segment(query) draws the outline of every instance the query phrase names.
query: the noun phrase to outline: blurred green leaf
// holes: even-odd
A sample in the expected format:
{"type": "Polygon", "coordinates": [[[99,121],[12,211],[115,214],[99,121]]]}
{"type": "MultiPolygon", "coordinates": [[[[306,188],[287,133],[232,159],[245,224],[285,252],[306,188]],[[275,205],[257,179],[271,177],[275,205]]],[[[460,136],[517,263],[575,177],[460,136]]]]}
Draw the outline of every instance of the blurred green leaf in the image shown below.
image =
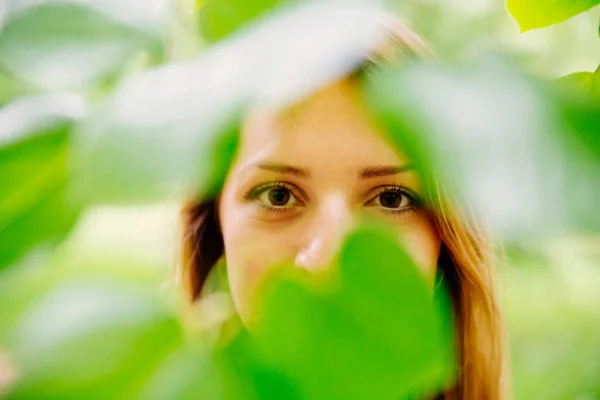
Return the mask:
{"type": "Polygon", "coordinates": [[[94,261],[93,265],[77,264],[77,260],[70,260],[65,266],[61,262],[38,269],[13,269],[0,280],[0,347],[11,357],[21,378],[8,394],[10,399],[174,399],[237,400],[296,399],[290,382],[260,358],[250,337],[235,321],[231,321],[230,334],[218,342],[204,332],[184,331],[177,314],[156,287],[165,276],[132,265],[110,264],[94,261]]]}
{"type": "Polygon", "coordinates": [[[137,391],[146,381],[151,372],[176,346],[181,345],[181,333],[179,323],[167,310],[154,285],[142,276],[127,276],[126,267],[122,266],[119,275],[107,273],[113,269],[92,272],[83,265],[68,268],[16,269],[2,281],[0,314],[2,322],[2,346],[9,350],[22,377],[10,393],[10,399],[75,399],[136,398],[137,391]]]}
{"type": "Polygon", "coordinates": [[[600,102],[600,67],[594,72],[579,72],[570,74],[557,80],[557,82],[569,88],[577,93],[592,97],[596,101],[600,102]]]}
{"type": "Polygon", "coordinates": [[[600,0],[554,0],[550,1],[538,0],[507,0],[507,6],[509,11],[517,21],[520,27],[522,32],[532,29],[544,27],[558,23],[570,18],[595,6],[600,4],[600,0]]]}
{"type": "MultiPolygon", "coordinates": [[[[200,396],[204,400],[253,400],[280,399],[299,400],[293,382],[285,377],[256,351],[255,342],[244,328],[238,327],[233,337],[219,343],[213,344],[205,340],[201,346],[181,346],[167,356],[147,379],[145,387],[141,390],[136,398],[145,399],[172,400],[196,399],[200,396]]],[[[230,321],[236,325],[240,322],[230,321]]]]}
{"type": "Polygon", "coordinates": [[[9,265],[37,245],[52,242],[64,236],[72,226],[78,214],[79,208],[69,197],[67,188],[70,180],[68,161],[69,139],[74,122],[85,114],[85,105],[79,96],[69,95],[42,95],[23,98],[3,108],[0,112],[0,201],[0,269],[9,265]]]}
{"type": "Polygon", "coordinates": [[[5,2],[0,3],[0,31],[3,25],[6,13],[7,13],[9,4],[5,0],[5,2]]]}
{"type": "Polygon", "coordinates": [[[441,313],[432,300],[433,290],[422,274],[389,233],[373,228],[363,228],[350,235],[344,245],[340,258],[339,273],[335,278],[324,276],[309,276],[303,271],[296,270],[289,275],[277,275],[281,279],[274,284],[268,281],[261,290],[261,307],[257,315],[255,334],[267,358],[279,365],[297,383],[302,399],[402,399],[438,393],[453,382],[454,376],[453,336],[441,313]]]}
{"type": "Polygon", "coordinates": [[[597,202],[600,178],[600,102],[587,99],[578,102],[572,99],[567,99],[558,111],[565,124],[565,135],[563,148],[568,166],[567,171],[569,175],[568,195],[571,206],[569,213],[574,227],[589,232],[597,232],[600,225],[598,216],[592,213],[592,209],[596,207],[597,202]]]}
{"type": "Polygon", "coordinates": [[[30,87],[6,71],[0,69],[0,108],[21,96],[28,94],[33,90],[30,87]]]}
{"type": "Polygon", "coordinates": [[[199,9],[198,14],[201,32],[205,38],[212,42],[217,41],[227,36],[255,19],[276,6],[284,4],[290,0],[258,0],[254,1],[234,0],[207,0],[202,2],[199,9]]]}
{"type": "Polygon", "coordinates": [[[597,131],[598,111],[595,107],[563,99],[545,83],[536,80],[503,62],[488,60],[467,68],[447,67],[429,64],[413,64],[404,69],[390,69],[366,83],[367,102],[393,141],[424,169],[429,167],[441,182],[494,231],[513,239],[571,228],[600,230],[600,219],[594,199],[600,196],[598,182],[600,178],[600,153],[591,151],[596,147],[585,146],[583,142],[598,143],[597,131]]]}
{"type": "Polygon", "coordinates": [[[39,0],[26,2],[22,1],[12,1],[0,34],[0,64],[20,78],[37,86],[54,88],[79,86],[95,81],[112,72],[119,70],[125,61],[142,49],[151,49],[156,52],[160,51],[162,32],[167,14],[166,2],[162,0],[154,0],[150,2],[140,2],[129,0],[117,2],[39,0]]]}
{"type": "Polygon", "coordinates": [[[106,102],[98,108],[76,137],[75,155],[77,162],[79,192],[92,202],[139,202],[207,195],[219,188],[234,154],[237,133],[248,108],[257,104],[267,107],[285,107],[303,98],[321,86],[351,71],[384,32],[379,28],[380,5],[355,4],[351,5],[325,1],[313,3],[282,11],[271,19],[249,27],[245,33],[213,47],[196,60],[184,63],[175,63],[146,72],[123,83],[106,102]]]}
{"type": "MultiPolygon", "coordinates": [[[[588,152],[595,155],[596,159],[600,161],[600,67],[594,72],[581,72],[568,75],[557,80],[562,87],[567,89],[567,96],[561,102],[561,111],[567,125],[572,131],[572,139],[576,140],[582,148],[579,152],[588,152]]],[[[578,157],[578,154],[574,154],[573,157],[578,157]]]]}

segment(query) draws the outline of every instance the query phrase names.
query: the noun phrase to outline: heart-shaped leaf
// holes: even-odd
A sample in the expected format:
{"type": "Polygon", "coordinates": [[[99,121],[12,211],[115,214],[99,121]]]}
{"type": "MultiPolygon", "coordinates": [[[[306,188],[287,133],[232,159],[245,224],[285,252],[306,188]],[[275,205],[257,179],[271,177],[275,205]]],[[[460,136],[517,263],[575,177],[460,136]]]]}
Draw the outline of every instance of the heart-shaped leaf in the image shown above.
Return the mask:
{"type": "MultiPolygon", "coordinates": [[[[271,360],[296,382],[303,399],[398,399],[418,395],[429,395],[437,393],[452,382],[455,362],[451,332],[442,311],[433,300],[433,290],[422,274],[390,234],[374,228],[365,228],[355,232],[348,237],[341,254],[339,269],[331,276],[306,276],[298,270],[271,282],[267,281],[260,295],[262,307],[256,314],[256,337],[267,358],[271,360]]],[[[438,294],[444,303],[449,300],[442,294],[438,294]]]]}

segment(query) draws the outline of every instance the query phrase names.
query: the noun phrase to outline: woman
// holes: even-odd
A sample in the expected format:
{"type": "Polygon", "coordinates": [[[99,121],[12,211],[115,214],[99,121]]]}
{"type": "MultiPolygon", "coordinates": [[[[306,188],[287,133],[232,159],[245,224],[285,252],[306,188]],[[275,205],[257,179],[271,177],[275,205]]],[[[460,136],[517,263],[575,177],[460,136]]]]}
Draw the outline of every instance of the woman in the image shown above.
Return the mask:
{"type": "Polygon", "coordinates": [[[397,230],[399,240],[433,285],[436,274],[440,272],[452,295],[459,350],[459,374],[456,386],[439,397],[451,399],[497,399],[503,397],[503,365],[502,330],[491,272],[492,255],[485,238],[473,222],[452,210],[449,199],[438,189],[433,196],[406,157],[388,142],[370,120],[358,94],[357,77],[373,65],[429,55],[429,51],[417,35],[396,21],[391,23],[386,19],[384,24],[388,39],[376,54],[365,55],[365,62],[350,76],[330,84],[292,108],[282,112],[254,111],[248,115],[242,126],[238,153],[217,199],[195,201],[184,208],[184,261],[182,265],[182,278],[188,297],[193,301],[198,298],[209,273],[221,257],[227,260],[227,274],[233,301],[242,318],[250,312],[248,298],[269,266],[283,260],[292,260],[297,267],[312,271],[327,267],[336,255],[345,234],[353,227],[359,212],[370,212],[385,216],[397,230]]]}

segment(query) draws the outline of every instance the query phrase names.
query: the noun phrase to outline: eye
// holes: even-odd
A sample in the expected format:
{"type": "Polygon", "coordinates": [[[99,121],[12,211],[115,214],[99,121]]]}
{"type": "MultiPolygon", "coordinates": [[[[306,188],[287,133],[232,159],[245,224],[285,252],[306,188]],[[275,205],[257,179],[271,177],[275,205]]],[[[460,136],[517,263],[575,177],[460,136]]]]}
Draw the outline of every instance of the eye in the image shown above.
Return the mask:
{"type": "Polygon", "coordinates": [[[407,199],[407,197],[401,193],[392,191],[385,191],[379,195],[379,204],[385,208],[391,208],[395,209],[400,207],[405,199],[407,199]]]}
{"type": "Polygon", "coordinates": [[[384,186],[376,189],[376,193],[364,206],[373,206],[382,208],[386,211],[395,212],[410,211],[415,209],[419,205],[418,196],[409,189],[402,186],[393,185],[389,186],[384,186]]]}
{"type": "Polygon", "coordinates": [[[283,208],[292,206],[298,203],[298,201],[291,191],[285,187],[274,187],[264,191],[259,195],[258,199],[265,205],[272,207],[279,208],[283,208]]]}
{"type": "Polygon", "coordinates": [[[292,208],[298,205],[303,205],[299,191],[292,185],[285,182],[280,182],[276,181],[260,185],[251,190],[246,196],[247,199],[259,202],[262,207],[271,210],[283,210],[292,208]]]}

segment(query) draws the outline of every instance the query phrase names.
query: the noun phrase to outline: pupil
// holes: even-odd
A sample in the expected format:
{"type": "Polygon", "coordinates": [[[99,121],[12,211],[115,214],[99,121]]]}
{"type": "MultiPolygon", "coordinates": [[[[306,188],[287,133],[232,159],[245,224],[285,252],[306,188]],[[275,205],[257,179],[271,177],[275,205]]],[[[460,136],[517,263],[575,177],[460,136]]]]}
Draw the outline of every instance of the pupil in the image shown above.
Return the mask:
{"type": "Polygon", "coordinates": [[[387,208],[397,208],[400,204],[401,198],[399,194],[394,192],[386,192],[380,195],[380,201],[382,205],[383,206],[387,208]]]}
{"type": "Polygon", "coordinates": [[[269,199],[271,203],[272,204],[276,206],[282,206],[286,204],[288,202],[290,195],[289,191],[285,189],[274,189],[269,192],[269,199]]]}

